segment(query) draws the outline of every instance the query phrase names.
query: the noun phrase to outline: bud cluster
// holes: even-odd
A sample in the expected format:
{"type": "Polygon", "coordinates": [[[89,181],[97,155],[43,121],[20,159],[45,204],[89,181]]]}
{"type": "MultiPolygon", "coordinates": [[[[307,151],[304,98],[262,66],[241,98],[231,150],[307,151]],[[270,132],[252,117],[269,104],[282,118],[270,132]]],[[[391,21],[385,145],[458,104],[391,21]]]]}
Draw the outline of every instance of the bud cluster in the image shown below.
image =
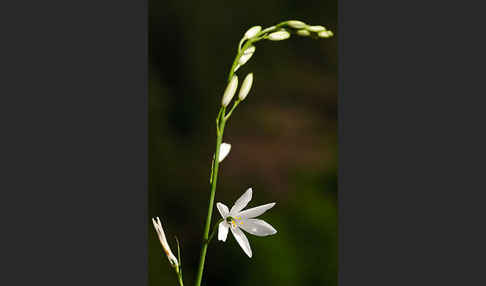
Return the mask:
{"type": "MultiPolygon", "coordinates": [[[[232,78],[226,88],[222,98],[221,104],[223,107],[227,107],[233,98],[236,93],[236,92],[238,85],[238,77],[234,74],[232,78]]],[[[242,101],[246,98],[249,93],[252,86],[253,80],[253,73],[249,73],[245,78],[241,86],[238,96],[238,101],[242,101]]]]}
{"type": "Polygon", "coordinates": [[[310,36],[322,38],[328,38],[333,36],[334,35],[332,31],[328,30],[323,26],[319,25],[308,25],[305,23],[301,21],[295,20],[291,20],[284,23],[290,28],[294,29],[296,34],[303,37],[308,37],[310,36]]]}
{"type": "MultiPolygon", "coordinates": [[[[290,38],[291,34],[296,34],[303,37],[326,38],[333,36],[333,32],[320,25],[309,25],[304,22],[297,20],[289,20],[262,30],[262,26],[254,26],[248,29],[241,40],[238,49],[238,56],[234,64],[234,68],[231,72],[232,76],[224,92],[221,103],[222,107],[227,107],[236,93],[238,86],[238,76],[233,74],[235,72],[249,61],[257,49],[253,44],[263,39],[274,41],[281,41],[290,38]]],[[[237,103],[244,100],[250,91],[253,81],[253,74],[249,73],[243,81],[238,97],[237,103]]]]}

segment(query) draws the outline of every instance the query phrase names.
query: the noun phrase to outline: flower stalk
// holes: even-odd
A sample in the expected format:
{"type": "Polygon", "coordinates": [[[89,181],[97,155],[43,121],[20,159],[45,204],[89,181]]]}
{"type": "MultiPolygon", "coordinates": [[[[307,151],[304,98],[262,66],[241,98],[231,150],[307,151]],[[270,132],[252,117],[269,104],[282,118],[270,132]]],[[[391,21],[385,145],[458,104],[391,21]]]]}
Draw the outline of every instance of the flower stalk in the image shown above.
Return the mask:
{"type": "MultiPolygon", "coordinates": [[[[252,188],[248,189],[235,203],[231,210],[224,204],[218,202],[217,207],[222,217],[213,227],[212,235],[209,235],[217,185],[219,166],[231,150],[231,144],[223,143],[224,130],[227,122],[238,105],[245,100],[249,93],[253,82],[253,73],[248,73],[242,84],[238,97],[234,98],[238,85],[238,77],[234,74],[237,70],[248,62],[255,52],[256,48],[254,44],[262,40],[277,41],[285,40],[296,34],[302,37],[321,38],[333,37],[333,33],[322,26],[311,26],[301,21],[289,20],[264,29],[260,26],[255,26],[248,29],[238,44],[237,54],[228,73],[227,86],[222,97],[220,109],[216,118],[216,147],[211,166],[210,183],[210,194],[206,219],[204,229],[199,263],[194,286],[200,286],[201,284],[205,261],[208,245],[218,231],[218,240],[225,241],[229,229],[244,252],[251,258],[252,252],[248,240],[240,228],[251,234],[258,236],[266,236],[278,233],[271,225],[264,221],[256,218],[275,205],[274,202],[249,209],[243,210],[251,199],[252,195],[252,188]],[[233,106],[227,111],[228,105],[234,100],[233,106]]],[[[167,240],[159,218],[152,220],[164,252],[177,276],[179,285],[183,286],[181,258],[179,242],[176,237],[178,258],[173,254],[167,240]]]]}
{"type": "MultiPolygon", "coordinates": [[[[227,107],[233,99],[238,85],[237,77],[235,73],[239,68],[246,64],[253,55],[255,51],[255,43],[262,40],[279,41],[286,40],[293,34],[297,34],[305,37],[310,36],[314,38],[326,38],[332,36],[332,31],[327,32],[325,28],[321,26],[310,26],[301,21],[292,20],[282,22],[276,25],[263,29],[259,26],[255,26],[246,31],[238,45],[237,53],[229,72],[227,80],[227,87],[223,96],[220,109],[216,119],[216,128],[217,134],[214,158],[220,158],[220,151],[225,127],[227,122],[239,103],[243,101],[247,96],[251,88],[253,80],[253,74],[251,73],[246,77],[231,109],[227,113],[227,107]]],[[[199,264],[195,281],[195,286],[200,286],[201,284],[205,261],[207,250],[209,243],[215,234],[216,229],[221,222],[225,226],[224,218],[218,221],[211,235],[209,235],[212,217],[216,189],[219,170],[220,160],[213,159],[211,168],[210,185],[210,195],[207,215],[204,227],[202,243],[199,264]]],[[[262,235],[274,234],[274,229],[265,225],[258,225],[256,226],[267,230],[264,232],[258,232],[252,233],[253,229],[249,230],[251,234],[262,235]]],[[[244,250],[250,258],[251,256],[251,250],[244,250]]],[[[267,207],[273,205],[268,203],[267,207]]],[[[249,249],[249,245],[244,247],[249,249]]],[[[238,229],[233,230],[238,232],[238,229]]],[[[245,245],[240,243],[241,246],[245,245]]]]}
{"type": "MultiPolygon", "coordinates": [[[[213,160],[213,169],[211,181],[211,187],[209,203],[208,211],[204,229],[203,237],[203,241],[201,251],[199,264],[196,279],[195,285],[200,286],[204,267],[205,260],[209,239],[209,233],[212,215],[212,213],[214,206],[214,200],[215,194],[218,175],[219,165],[219,160],[213,160]]],[[[225,117],[226,107],[222,106],[217,119],[217,136],[216,145],[215,158],[219,158],[220,148],[222,141],[226,120],[225,117]]]]}

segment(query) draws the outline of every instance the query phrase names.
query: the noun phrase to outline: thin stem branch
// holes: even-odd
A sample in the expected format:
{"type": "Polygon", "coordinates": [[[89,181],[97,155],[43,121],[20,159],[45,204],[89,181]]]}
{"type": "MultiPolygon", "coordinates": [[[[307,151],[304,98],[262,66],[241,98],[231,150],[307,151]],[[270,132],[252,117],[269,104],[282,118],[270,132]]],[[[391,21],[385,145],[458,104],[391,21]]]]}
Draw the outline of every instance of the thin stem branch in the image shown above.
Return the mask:
{"type": "Polygon", "coordinates": [[[240,102],[242,101],[238,99],[237,99],[231,109],[225,116],[225,120],[227,121],[230,117],[232,113],[240,102]]]}
{"type": "Polygon", "coordinates": [[[221,219],[217,221],[213,227],[213,230],[206,243],[209,244],[216,233],[217,230],[219,225],[224,219],[221,218],[221,219]]]}

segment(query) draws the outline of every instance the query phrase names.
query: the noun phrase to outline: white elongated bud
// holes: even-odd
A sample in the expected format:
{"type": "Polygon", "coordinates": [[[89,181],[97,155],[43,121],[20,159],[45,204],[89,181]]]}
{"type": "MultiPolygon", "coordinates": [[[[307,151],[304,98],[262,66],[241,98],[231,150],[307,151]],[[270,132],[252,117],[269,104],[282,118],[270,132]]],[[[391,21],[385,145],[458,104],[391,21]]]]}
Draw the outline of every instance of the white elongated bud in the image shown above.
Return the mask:
{"type": "Polygon", "coordinates": [[[320,32],[326,30],[326,28],[322,26],[318,25],[314,26],[311,26],[307,28],[309,31],[314,32],[320,32]]]}
{"type": "Polygon", "coordinates": [[[248,39],[251,38],[252,38],[262,30],[262,27],[260,26],[255,26],[251,28],[246,31],[244,37],[248,39]]]}
{"type": "Polygon", "coordinates": [[[299,36],[310,36],[310,32],[308,30],[302,29],[303,30],[298,30],[297,33],[299,36]]]}
{"type": "Polygon", "coordinates": [[[249,73],[245,78],[241,86],[239,93],[238,98],[242,101],[246,98],[248,94],[251,89],[253,81],[253,73],[249,73]]]}
{"type": "Polygon", "coordinates": [[[252,56],[254,54],[242,54],[240,58],[238,64],[240,66],[244,65],[252,56]]]}
{"type": "Polygon", "coordinates": [[[241,66],[245,64],[252,56],[256,49],[256,47],[252,45],[253,46],[248,47],[243,53],[240,58],[238,64],[241,66]]]}
{"type": "Polygon", "coordinates": [[[290,33],[284,30],[279,30],[281,31],[274,32],[268,35],[268,39],[274,41],[278,41],[288,39],[290,37],[290,33]]]}
{"type": "Polygon", "coordinates": [[[224,93],[222,100],[222,105],[223,107],[227,107],[229,103],[230,103],[236,92],[238,84],[238,78],[235,74],[227,86],[224,93]]]}
{"type": "Polygon", "coordinates": [[[219,156],[219,162],[222,162],[225,158],[230,152],[231,148],[231,144],[225,143],[221,143],[220,147],[219,156]]]}
{"type": "Polygon", "coordinates": [[[297,29],[301,29],[306,27],[307,26],[304,22],[296,20],[290,20],[292,21],[288,21],[287,24],[291,27],[297,29]]]}
{"type": "Polygon", "coordinates": [[[168,243],[161,223],[159,218],[157,217],[156,216],[156,221],[153,217],[152,220],[153,224],[156,231],[158,235],[160,242],[167,257],[172,267],[177,268],[179,267],[179,263],[177,259],[172,252],[168,243]]]}
{"type": "Polygon", "coordinates": [[[332,36],[334,34],[330,31],[322,31],[318,33],[318,36],[322,38],[328,38],[332,36]]]}

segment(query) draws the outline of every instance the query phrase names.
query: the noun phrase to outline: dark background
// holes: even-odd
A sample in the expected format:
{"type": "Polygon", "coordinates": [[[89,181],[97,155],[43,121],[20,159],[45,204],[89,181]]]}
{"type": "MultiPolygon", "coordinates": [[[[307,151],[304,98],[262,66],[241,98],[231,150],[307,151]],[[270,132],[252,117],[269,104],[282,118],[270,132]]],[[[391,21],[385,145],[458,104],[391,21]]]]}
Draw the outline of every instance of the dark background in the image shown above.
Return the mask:
{"type": "MultiPolygon", "coordinates": [[[[263,238],[247,235],[254,253],[252,260],[246,257],[232,236],[224,244],[216,240],[209,245],[203,283],[209,285],[337,285],[337,169],[338,165],[337,124],[337,37],[317,40],[292,36],[289,40],[278,42],[263,41],[256,44],[257,49],[251,60],[237,71],[241,82],[247,73],[254,72],[254,84],[249,96],[236,110],[229,122],[223,140],[232,144],[232,151],[222,165],[215,199],[230,206],[249,187],[253,187],[254,193],[250,207],[274,201],[278,205],[261,217],[277,228],[278,235],[263,238]]],[[[176,247],[174,235],[181,241],[185,284],[191,285],[195,276],[209,197],[209,178],[211,159],[215,146],[215,119],[230,67],[234,59],[238,42],[246,30],[254,25],[261,25],[265,28],[285,20],[296,19],[315,25],[320,24],[337,33],[337,1],[255,1],[233,2],[161,1],[151,0],[149,7],[149,217],[160,216],[173,251],[176,247]]],[[[149,285],[177,285],[153,228],[149,225],[148,234],[149,256],[149,285]]],[[[215,207],[213,214],[213,222],[220,217],[215,207]]]]}

